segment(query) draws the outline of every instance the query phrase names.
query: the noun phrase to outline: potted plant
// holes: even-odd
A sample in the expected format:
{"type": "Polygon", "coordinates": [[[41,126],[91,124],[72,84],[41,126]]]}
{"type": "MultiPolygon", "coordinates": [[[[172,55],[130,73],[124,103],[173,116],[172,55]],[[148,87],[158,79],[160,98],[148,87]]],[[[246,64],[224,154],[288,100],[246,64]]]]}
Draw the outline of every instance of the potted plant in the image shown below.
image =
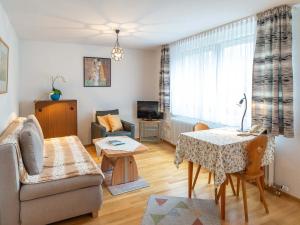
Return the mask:
{"type": "Polygon", "coordinates": [[[52,86],[52,90],[49,94],[50,98],[54,101],[58,101],[60,98],[62,94],[62,91],[58,89],[57,90],[54,86],[56,80],[61,80],[62,82],[66,82],[65,78],[63,76],[59,75],[56,75],[58,76],[53,77],[55,76],[51,76],[52,86]]]}

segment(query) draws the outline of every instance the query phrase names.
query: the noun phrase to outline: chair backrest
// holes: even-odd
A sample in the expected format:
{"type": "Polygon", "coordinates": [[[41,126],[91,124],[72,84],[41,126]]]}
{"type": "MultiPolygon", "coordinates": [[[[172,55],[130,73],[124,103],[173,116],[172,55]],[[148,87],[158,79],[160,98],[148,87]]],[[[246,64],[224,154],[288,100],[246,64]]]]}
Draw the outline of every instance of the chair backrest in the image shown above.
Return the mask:
{"type": "Polygon", "coordinates": [[[96,111],[96,113],[95,118],[96,116],[95,120],[96,119],[95,121],[99,121],[97,120],[97,116],[104,116],[109,114],[114,115],[119,115],[119,110],[117,109],[113,110],[109,110],[101,111],[96,111]]]}
{"type": "Polygon", "coordinates": [[[263,157],[267,146],[268,138],[266,135],[260,135],[246,145],[246,150],[248,154],[248,162],[245,173],[250,176],[253,176],[261,174],[262,170],[261,169],[262,159],[263,157]]]}
{"type": "Polygon", "coordinates": [[[208,130],[209,129],[208,125],[207,125],[204,123],[198,122],[200,123],[195,124],[193,128],[193,131],[208,130]]]}

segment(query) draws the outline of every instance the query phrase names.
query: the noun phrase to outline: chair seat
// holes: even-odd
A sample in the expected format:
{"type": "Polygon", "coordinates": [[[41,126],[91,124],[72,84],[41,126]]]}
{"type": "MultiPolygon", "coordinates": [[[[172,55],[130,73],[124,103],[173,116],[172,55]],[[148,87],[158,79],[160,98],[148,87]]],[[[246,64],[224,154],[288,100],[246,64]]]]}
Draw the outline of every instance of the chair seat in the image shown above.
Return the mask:
{"type": "Polygon", "coordinates": [[[21,186],[20,195],[20,200],[23,201],[31,200],[39,198],[53,195],[67,192],[76,190],[93,186],[98,186],[103,183],[102,182],[103,180],[101,175],[81,175],[83,176],[78,176],[74,177],[47,182],[35,184],[29,184],[23,185],[21,186]]]}
{"type": "Polygon", "coordinates": [[[256,174],[252,174],[250,175],[245,173],[245,171],[238,172],[233,174],[234,175],[246,180],[249,180],[256,179],[256,178],[264,176],[264,171],[261,170],[260,172],[256,174]]]}
{"type": "Polygon", "coordinates": [[[131,136],[131,132],[130,131],[126,131],[122,130],[120,131],[110,132],[106,132],[106,135],[109,136],[126,136],[130,137],[131,136]]]}

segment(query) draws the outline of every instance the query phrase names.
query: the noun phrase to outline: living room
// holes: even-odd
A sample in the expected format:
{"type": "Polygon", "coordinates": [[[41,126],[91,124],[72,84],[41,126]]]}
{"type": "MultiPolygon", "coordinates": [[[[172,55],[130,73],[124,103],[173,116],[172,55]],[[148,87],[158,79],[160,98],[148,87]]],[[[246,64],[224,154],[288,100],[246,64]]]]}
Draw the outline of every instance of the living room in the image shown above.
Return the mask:
{"type": "Polygon", "coordinates": [[[145,225],[204,224],[299,224],[300,192],[299,161],[300,157],[299,114],[300,0],[244,1],[162,1],[70,1],[0,0],[0,152],[0,225],[24,224],[37,225],[53,223],[58,224],[141,224],[145,225]],[[248,174],[252,154],[247,153],[253,140],[265,150],[259,155],[258,172],[254,177],[248,174]],[[271,85],[264,83],[265,78],[271,85]]]}

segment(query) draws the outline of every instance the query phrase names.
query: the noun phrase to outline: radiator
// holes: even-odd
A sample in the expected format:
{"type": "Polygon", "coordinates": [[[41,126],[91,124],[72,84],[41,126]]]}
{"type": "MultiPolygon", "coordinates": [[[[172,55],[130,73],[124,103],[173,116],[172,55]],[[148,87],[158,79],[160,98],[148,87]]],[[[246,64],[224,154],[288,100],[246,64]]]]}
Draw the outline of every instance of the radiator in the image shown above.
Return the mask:
{"type": "Polygon", "coordinates": [[[188,119],[176,118],[169,118],[165,120],[164,120],[162,128],[163,129],[162,134],[162,139],[163,139],[170,143],[174,145],[176,145],[178,137],[181,133],[185,132],[189,132],[193,130],[193,127],[196,122],[197,121],[193,120],[189,121],[188,119]]]}
{"type": "Polygon", "coordinates": [[[270,164],[271,165],[266,166],[264,170],[266,171],[264,171],[265,173],[265,184],[270,187],[274,185],[274,173],[275,171],[274,162],[270,164]]]}
{"type": "MultiPolygon", "coordinates": [[[[199,121],[196,119],[190,119],[179,117],[167,117],[167,119],[163,121],[162,130],[162,139],[163,139],[170,143],[174,145],[176,145],[178,137],[181,133],[185,132],[189,132],[193,130],[193,125],[199,121]]],[[[271,164],[265,167],[265,181],[266,185],[271,186],[274,184],[274,163],[271,164]]],[[[208,126],[212,128],[221,127],[222,125],[214,123],[209,122],[205,122],[209,125],[208,126]]]]}
{"type": "MultiPolygon", "coordinates": [[[[178,137],[181,133],[186,132],[190,132],[193,130],[193,126],[198,122],[201,122],[199,121],[201,120],[191,118],[181,117],[169,117],[167,116],[163,123],[162,129],[162,138],[172,144],[176,145],[178,137]]],[[[200,121],[206,123],[210,128],[213,128],[224,127],[224,125],[212,122],[205,121],[200,121]]]]}

